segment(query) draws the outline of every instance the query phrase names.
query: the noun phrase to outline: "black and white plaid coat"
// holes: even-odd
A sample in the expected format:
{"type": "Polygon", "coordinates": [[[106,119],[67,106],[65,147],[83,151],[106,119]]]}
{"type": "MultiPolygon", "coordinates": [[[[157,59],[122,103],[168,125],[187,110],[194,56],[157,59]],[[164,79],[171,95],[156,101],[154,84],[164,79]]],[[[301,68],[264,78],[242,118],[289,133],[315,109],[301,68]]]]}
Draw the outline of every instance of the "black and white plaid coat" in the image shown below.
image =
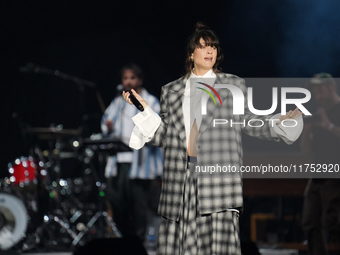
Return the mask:
{"type": "MultiPolygon", "coordinates": [[[[233,107],[233,99],[228,89],[216,89],[222,100],[222,105],[215,105],[212,99],[208,100],[207,110],[207,114],[203,116],[197,140],[197,156],[198,164],[205,165],[216,165],[216,163],[235,166],[238,170],[242,164],[243,150],[242,151],[241,130],[248,134],[263,139],[276,140],[280,139],[271,137],[268,121],[264,121],[265,125],[260,128],[253,128],[248,126],[236,125],[218,125],[213,128],[213,119],[224,119],[238,121],[250,119],[268,119],[272,116],[257,116],[252,114],[248,109],[246,86],[244,80],[234,75],[222,73],[218,73],[216,79],[215,84],[232,84],[238,86],[243,92],[245,96],[245,114],[241,116],[233,116],[232,111],[233,107]]],[[[164,164],[162,189],[158,211],[159,214],[171,220],[178,220],[180,216],[180,210],[182,205],[184,181],[187,169],[187,157],[186,134],[184,122],[182,105],[185,86],[185,78],[183,77],[162,87],[160,116],[162,121],[152,140],[150,142],[157,146],[165,148],[165,159],[164,164]]],[[[203,214],[217,212],[232,208],[241,207],[243,202],[242,195],[242,179],[240,173],[232,178],[199,178],[197,190],[198,194],[198,213],[203,214]]]]}

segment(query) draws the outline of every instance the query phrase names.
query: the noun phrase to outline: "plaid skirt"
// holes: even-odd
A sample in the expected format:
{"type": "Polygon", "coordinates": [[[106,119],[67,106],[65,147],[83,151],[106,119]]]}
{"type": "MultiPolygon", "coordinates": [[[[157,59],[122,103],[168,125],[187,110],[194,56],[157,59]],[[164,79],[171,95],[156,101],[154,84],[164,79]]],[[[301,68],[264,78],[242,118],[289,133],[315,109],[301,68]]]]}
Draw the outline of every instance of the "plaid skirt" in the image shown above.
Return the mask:
{"type": "Polygon", "coordinates": [[[174,221],[163,217],[160,225],[157,246],[157,255],[241,255],[240,241],[239,236],[239,215],[237,211],[233,210],[227,210],[210,214],[200,215],[198,212],[197,187],[197,178],[190,175],[190,170],[187,170],[185,185],[183,195],[183,204],[181,214],[179,221],[174,221]]]}

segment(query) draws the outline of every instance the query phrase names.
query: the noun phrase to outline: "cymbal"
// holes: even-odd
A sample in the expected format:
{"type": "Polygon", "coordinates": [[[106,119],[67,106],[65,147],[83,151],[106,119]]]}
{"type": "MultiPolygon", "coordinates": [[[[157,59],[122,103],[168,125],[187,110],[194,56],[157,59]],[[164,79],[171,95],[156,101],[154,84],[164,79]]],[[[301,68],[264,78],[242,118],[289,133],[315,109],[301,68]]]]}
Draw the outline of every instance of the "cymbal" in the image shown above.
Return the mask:
{"type": "Polygon", "coordinates": [[[36,134],[42,139],[49,139],[55,137],[69,137],[76,136],[80,134],[80,130],[76,129],[60,129],[53,127],[46,128],[44,127],[40,127],[34,128],[28,127],[26,131],[26,132],[36,134]]]}

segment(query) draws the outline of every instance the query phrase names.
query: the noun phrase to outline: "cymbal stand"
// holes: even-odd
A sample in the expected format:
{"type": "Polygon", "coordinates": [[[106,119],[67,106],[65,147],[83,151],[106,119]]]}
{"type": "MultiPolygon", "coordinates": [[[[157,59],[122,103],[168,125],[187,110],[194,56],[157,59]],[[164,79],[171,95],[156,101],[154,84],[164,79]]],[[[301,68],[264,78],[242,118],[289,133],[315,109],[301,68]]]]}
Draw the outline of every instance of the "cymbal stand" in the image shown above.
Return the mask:
{"type": "Polygon", "coordinates": [[[104,217],[105,220],[108,225],[112,230],[116,237],[122,237],[121,233],[120,233],[112,219],[108,214],[108,213],[104,211],[100,211],[95,214],[87,224],[84,230],[79,233],[74,239],[72,243],[73,246],[76,246],[82,238],[91,228],[100,217],[104,217]]]}
{"type": "MultiPolygon", "coordinates": [[[[99,180],[97,183],[99,194],[98,211],[89,221],[86,226],[84,230],[79,233],[72,243],[73,246],[76,246],[82,238],[91,228],[96,222],[98,220],[102,217],[104,218],[107,224],[112,230],[116,237],[122,237],[122,235],[116,226],[116,225],[112,219],[104,209],[104,205],[106,201],[105,195],[106,185],[104,182],[105,160],[105,154],[106,156],[105,150],[101,151],[99,146],[95,145],[91,145],[93,150],[97,151],[99,167],[99,180]]],[[[99,230],[102,231],[104,230],[104,227],[101,221],[99,221],[99,230]]],[[[103,233],[99,234],[103,236],[103,233]]]]}
{"type": "MultiPolygon", "coordinates": [[[[56,141],[54,147],[51,139],[49,142],[50,151],[48,156],[50,164],[50,169],[47,173],[46,184],[45,182],[44,187],[49,194],[48,204],[49,202],[48,210],[47,214],[43,216],[43,221],[42,225],[37,228],[33,234],[33,239],[28,237],[26,242],[23,243],[22,249],[26,251],[34,248],[42,242],[41,238],[43,235],[45,230],[50,231],[49,227],[51,223],[55,222],[71,237],[72,241],[77,237],[77,233],[73,231],[70,227],[69,221],[65,215],[64,209],[61,202],[61,188],[58,182],[60,181],[60,159],[58,153],[58,147],[60,147],[61,141],[60,137],[56,137],[56,141]]],[[[43,160],[42,159],[41,151],[38,155],[39,160],[43,160]]],[[[58,243],[56,240],[52,240],[53,245],[58,243]]],[[[53,229],[49,232],[53,235],[53,229]]],[[[35,150],[39,152],[38,148],[35,150]]]]}
{"type": "Polygon", "coordinates": [[[22,247],[23,250],[30,250],[36,247],[36,245],[40,243],[41,241],[41,237],[43,234],[43,232],[48,226],[51,222],[55,222],[67,232],[70,237],[74,240],[77,236],[77,235],[71,228],[70,230],[70,225],[61,219],[57,216],[52,215],[46,216],[45,214],[44,219],[44,223],[40,226],[37,229],[34,233],[34,238],[33,243],[25,242],[22,247]]]}

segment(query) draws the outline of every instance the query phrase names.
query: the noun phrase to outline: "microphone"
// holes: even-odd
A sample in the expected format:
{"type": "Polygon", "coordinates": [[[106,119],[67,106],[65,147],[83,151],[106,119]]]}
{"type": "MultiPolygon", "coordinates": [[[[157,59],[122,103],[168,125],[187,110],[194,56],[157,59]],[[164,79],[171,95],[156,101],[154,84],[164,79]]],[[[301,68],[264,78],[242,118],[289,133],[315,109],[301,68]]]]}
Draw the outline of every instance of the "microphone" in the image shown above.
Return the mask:
{"type": "Polygon", "coordinates": [[[132,93],[131,90],[129,90],[125,91],[130,93],[129,97],[133,104],[135,105],[138,110],[143,111],[144,111],[144,107],[142,105],[136,98],[132,93]]]}
{"type": "Polygon", "coordinates": [[[124,86],[122,84],[118,84],[116,87],[116,90],[117,96],[122,94],[123,89],[124,91],[124,86]]]}
{"type": "Polygon", "coordinates": [[[124,86],[122,84],[118,84],[116,87],[116,96],[115,97],[117,98],[122,95],[122,93],[124,90],[124,86]]]}

